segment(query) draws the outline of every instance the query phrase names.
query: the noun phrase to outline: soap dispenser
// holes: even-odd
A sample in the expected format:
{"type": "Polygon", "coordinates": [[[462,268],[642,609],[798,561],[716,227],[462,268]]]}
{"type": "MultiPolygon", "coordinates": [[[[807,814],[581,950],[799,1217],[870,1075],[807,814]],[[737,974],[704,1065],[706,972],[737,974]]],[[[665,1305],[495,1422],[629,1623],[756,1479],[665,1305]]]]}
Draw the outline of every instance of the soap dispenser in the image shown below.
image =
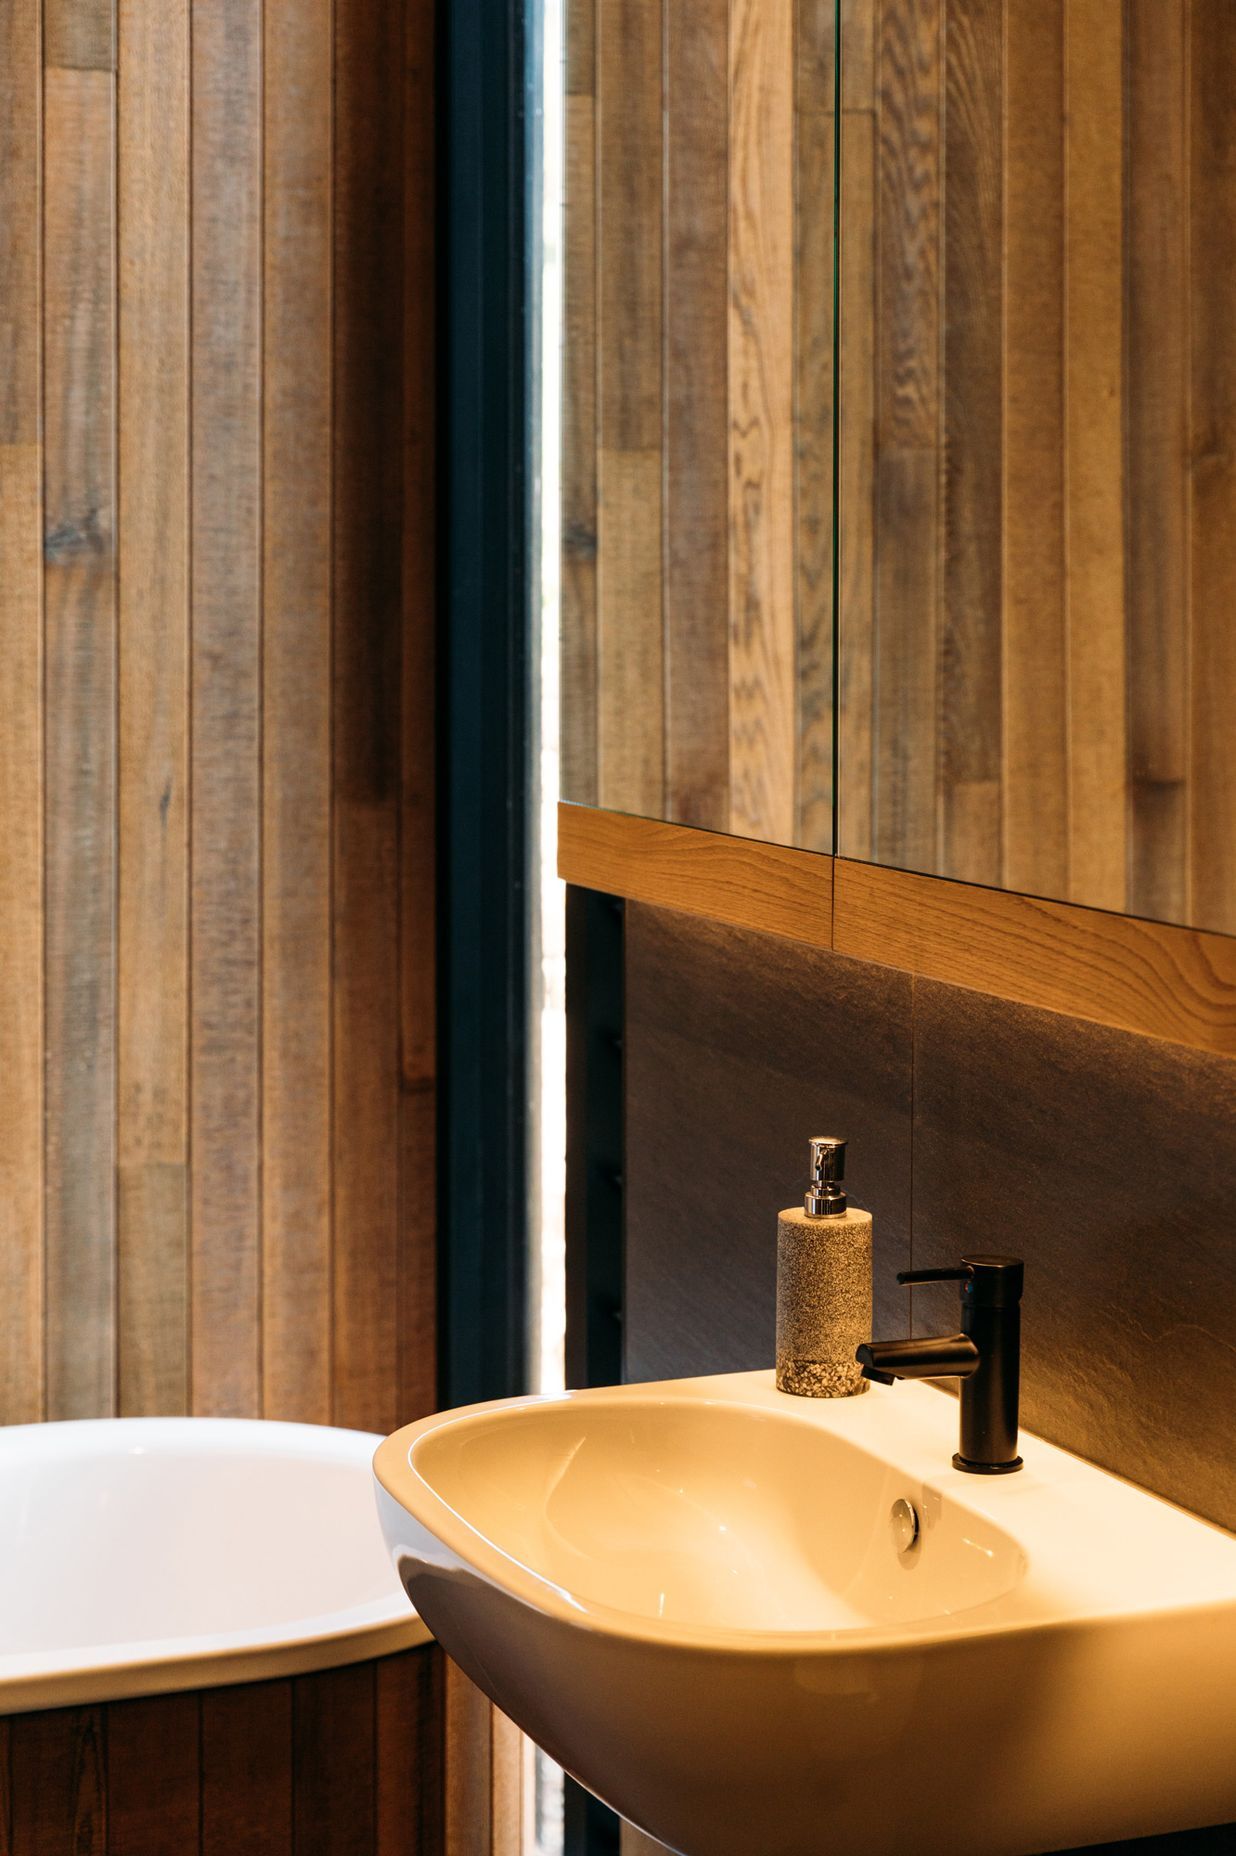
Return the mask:
{"type": "Polygon", "coordinates": [[[776,1319],[776,1385],[780,1391],[808,1397],[844,1397],[865,1393],[868,1385],[855,1358],[856,1348],[870,1337],[872,1314],[872,1219],[869,1213],[848,1205],[843,1186],[846,1141],[819,1136],[810,1141],[810,1184],[802,1207],[792,1207],[780,1213],[778,1223],[776,1319]]]}

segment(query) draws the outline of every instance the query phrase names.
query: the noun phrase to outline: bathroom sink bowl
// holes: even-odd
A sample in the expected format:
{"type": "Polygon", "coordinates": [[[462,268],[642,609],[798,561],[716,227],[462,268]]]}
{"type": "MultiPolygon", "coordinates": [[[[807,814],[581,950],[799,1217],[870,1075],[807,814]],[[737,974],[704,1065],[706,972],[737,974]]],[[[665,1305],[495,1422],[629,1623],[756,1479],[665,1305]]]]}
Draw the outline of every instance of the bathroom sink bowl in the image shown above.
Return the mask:
{"type": "Polygon", "coordinates": [[[685,1856],[792,1856],[837,1852],[1011,1856],[1236,1819],[1236,1539],[1023,1432],[1024,1470],[991,1480],[955,1471],[956,1404],[928,1386],[874,1387],[862,1398],[814,1402],[778,1393],[768,1372],[513,1400],[437,1415],[393,1434],[374,1459],[383,1529],[409,1597],[439,1642],[489,1696],[569,1771],[634,1824],[685,1856]]]}

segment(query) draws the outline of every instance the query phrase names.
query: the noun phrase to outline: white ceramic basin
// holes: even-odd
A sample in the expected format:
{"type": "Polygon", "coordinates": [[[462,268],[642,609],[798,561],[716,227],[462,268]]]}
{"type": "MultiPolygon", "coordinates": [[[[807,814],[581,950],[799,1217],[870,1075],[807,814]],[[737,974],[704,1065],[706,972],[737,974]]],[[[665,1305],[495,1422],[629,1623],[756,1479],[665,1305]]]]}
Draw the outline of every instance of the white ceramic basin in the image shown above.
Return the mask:
{"type": "Polygon", "coordinates": [[[909,1384],[848,1400],[808,1401],[777,1393],[768,1372],[507,1401],[431,1417],[388,1438],[374,1459],[384,1531],[410,1599],[435,1636],[489,1696],[571,1772],[641,1829],[687,1856],[794,1856],[830,1852],[1011,1856],[1236,1819],[1236,1539],[1025,1433],[1020,1474],[988,1480],[953,1470],[957,1406],[932,1388],[909,1384]],[[908,1551],[891,1518],[898,1502],[914,1506],[921,1531],[908,1551]]]}

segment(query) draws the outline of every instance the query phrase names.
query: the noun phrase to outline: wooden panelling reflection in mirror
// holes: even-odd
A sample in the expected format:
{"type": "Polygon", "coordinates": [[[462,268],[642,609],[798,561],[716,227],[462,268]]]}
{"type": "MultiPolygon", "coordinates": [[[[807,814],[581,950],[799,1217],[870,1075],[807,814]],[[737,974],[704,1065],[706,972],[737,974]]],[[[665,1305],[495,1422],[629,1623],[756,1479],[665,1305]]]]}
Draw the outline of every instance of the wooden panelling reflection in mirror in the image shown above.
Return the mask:
{"type": "MultiPolygon", "coordinates": [[[[842,0],[839,218],[837,846],[841,856],[1236,934],[1236,185],[1236,6],[1229,0],[842,0]]],[[[831,0],[569,0],[563,607],[564,797],[579,802],[818,850],[832,847],[834,54],[831,0]]]]}
{"type": "Polygon", "coordinates": [[[1236,347],[1236,6],[1220,0],[851,0],[843,45],[842,202],[839,851],[845,856],[1236,933],[1236,347]]]}
{"type": "Polygon", "coordinates": [[[568,0],[562,596],[563,794],[571,800],[830,851],[833,846],[833,426],[834,0],[568,0]]]}

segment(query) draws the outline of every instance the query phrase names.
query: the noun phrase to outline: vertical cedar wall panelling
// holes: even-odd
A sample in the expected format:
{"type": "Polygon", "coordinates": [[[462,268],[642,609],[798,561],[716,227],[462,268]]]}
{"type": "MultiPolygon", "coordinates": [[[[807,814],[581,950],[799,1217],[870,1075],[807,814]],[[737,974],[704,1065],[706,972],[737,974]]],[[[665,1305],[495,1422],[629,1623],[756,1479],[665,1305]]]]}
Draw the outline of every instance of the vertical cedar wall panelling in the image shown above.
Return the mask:
{"type": "Polygon", "coordinates": [[[14,0],[0,16],[0,705],[0,1070],[0,1420],[189,1411],[339,1422],[387,1431],[433,1402],[432,535],[432,15],[430,0],[117,0],[14,0]]]}
{"type": "MultiPolygon", "coordinates": [[[[1229,720],[1235,700],[1236,382],[1227,333],[1233,282],[1236,13],[1226,0],[843,0],[841,103],[839,848],[843,855],[1236,933],[1236,776],[1229,720]]],[[[568,799],[822,849],[832,845],[833,0],[570,0],[563,603],[564,793],[568,799]]]]}
{"type": "Polygon", "coordinates": [[[1236,12],[1222,0],[847,0],[843,45],[840,564],[841,605],[839,850],[841,854],[1229,932],[1236,931],[1236,793],[1229,723],[1236,689],[1233,438],[1236,397],[1229,333],[1236,204],[1231,153],[1235,131],[1236,12]]]}
{"type": "Polygon", "coordinates": [[[567,0],[565,399],[563,470],[563,793],[572,800],[832,849],[832,433],[834,0],[567,0]]]}
{"type": "MultiPolygon", "coordinates": [[[[185,1411],[393,1428],[434,1405],[433,170],[433,0],[94,0],[13,0],[0,16],[0,942],[0,1422],[185,1411]]],[[[519,1741],[511,1726],[453,1680],[443,1718],[454,1843],[485,1856],[518,1836],[519,1741]]],[[[202,1847],[232,1851],[240,1831],[208,1809],[210,1759],[253,1755],[236,1690],[202,1702],[202,1847]]],[[[333,1677],[339,1722],[351,1733],[374,1721],[369,1670],[333,1677]]],[[[355,1848],[403,1848],[397,1776],[372,1825],[349,1818],[355,1848]]],[[[344,1848],[308,1794],[297,1847],[344,1848]]],[[[401,1717],[378,1664],[376,1733],[399,1734],[401,1717]]],[[[38,1759],[38,1729],[12,1729],[38,1759]]]]}
{"type": "Polygon", "coordinates": [[[43,1414],[43,1202],[44,887],[42,862],[43,718],[41,363],[41,22],[38,0],[16,0],[0,12],[0,350],[6,359],[0,373],[0,709],[0,813],[5,823],[0,868],[0,923],[5,941],[0,976],[0,1213],[0,1401],[9,1419],[35,1419],[43,1414]]]}

